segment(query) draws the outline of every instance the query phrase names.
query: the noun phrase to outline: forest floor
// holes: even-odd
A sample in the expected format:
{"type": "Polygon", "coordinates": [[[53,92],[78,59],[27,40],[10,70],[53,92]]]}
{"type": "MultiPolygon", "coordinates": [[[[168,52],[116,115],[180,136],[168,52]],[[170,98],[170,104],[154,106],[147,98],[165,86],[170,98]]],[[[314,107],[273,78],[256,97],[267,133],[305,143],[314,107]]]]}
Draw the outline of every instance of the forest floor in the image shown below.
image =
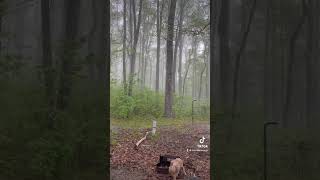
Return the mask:
{"type": "Polygon", "coordinates": [[[156,174],[155,169],[156,165],[159,161],[159,155],[170,155],[179,156],[184,162],[184,163],[188,177],[195,169],[195,174],[203,180],[210,180],[210,127],[208,121],[197,121],[193,124],[180,120],[160,120],[157,127],[156,135],[148,138],[139,145],[138,149],[134,149],[135,144],[144,136],[146,132],[151,130],[151,128],[146,128],[146,123],[142,124],[135,122],[135,126],[130,126],[130,122],[124,122],[127,120],[113,120],[111,123],[111,166],[111,179],[116,180],[157,180],[155,179],[168,180],[172,178],[168,175],[156,174]],[[207,145],[207,148],[200,148],[196,145],[200,145],[199,140],[202,136],[206,138],[202,145],[207,145]],[[195,150],[200,149],[205,151],[190,151],[189,149],[195,150]]]}

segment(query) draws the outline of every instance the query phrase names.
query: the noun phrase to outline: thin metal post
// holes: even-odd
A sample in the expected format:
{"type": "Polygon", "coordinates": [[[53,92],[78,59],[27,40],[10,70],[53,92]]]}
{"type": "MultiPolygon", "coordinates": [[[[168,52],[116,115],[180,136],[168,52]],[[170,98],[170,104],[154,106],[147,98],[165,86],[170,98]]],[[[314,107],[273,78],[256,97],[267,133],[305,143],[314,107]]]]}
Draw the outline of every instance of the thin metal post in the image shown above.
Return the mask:
{"type": "Polygon", "coordinates": [[[267,180],[267,127],[270,125],[276,125],[279,123],[275,122],[266,122],[264,125],[264,180],[267,180]]]}
{"type": "Polygon", "coordinates": [[[192,101],[192,126],[194,123],[194,119],[193,115],[194,109],[194,101],[196,101],[194,98],[192,101]]]}

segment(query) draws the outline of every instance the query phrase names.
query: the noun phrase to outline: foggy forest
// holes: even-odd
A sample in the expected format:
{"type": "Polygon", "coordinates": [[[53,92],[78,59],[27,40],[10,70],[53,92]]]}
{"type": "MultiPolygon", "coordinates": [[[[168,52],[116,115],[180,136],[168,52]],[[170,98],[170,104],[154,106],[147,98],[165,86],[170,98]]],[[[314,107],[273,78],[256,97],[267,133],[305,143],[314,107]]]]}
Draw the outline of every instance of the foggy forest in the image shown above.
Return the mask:
{"type": "Polygon", "coordinates": [[[125,179],[129,176],[133,179],[164,179],[169,178],[156,172],[158,167],[154,166],[162,155],[179,156],[188,166],[186,176],[197,176],[203,179],[209,179],[210,171],[209,149],[207,147],[203,153],[192,152],[200,138],[207,139],[205,147],[209,146],[210,127],[209,123],[210,103],[209,99],[210,95],[210,39],[209,35],[210,25],[210,5],[208,0],[116,0],[112,0],[111,5],[111,20],[110,24],[111,44],[110,84],[111,162],[111,167],[110,171],[112,179],[125,179]],[[135,145],[137,150],[130,148],[145,134],[146,139],[135,145]],[[155,129],[156,133],[148,136],[149,128],[155,129]]]}
{"type": "Polygon", "coordinates": [[[159,165],[159,158],[168,155],[181,158],[186,171],[185,178],[202,179],[235,180],[262,179],[319,180],[320,158],[319,154],[320,98],[320,0],[119,0],[0,0],[0,180],[67,180],[103,179],[107,176],[114,180],[172,179],[173,175],[157,173],[157,169],[169,167],[159,165]]]}
{"type": "Polygon", "coordinates": [[[111,77],[111,98],[115,92],[121,90],[128,96],[134,97],[144,91],[164,96],[157,98],[166,104],[159,107],[163,113],[157,116],[173,117],[178,113],[171,109],[174,105],[180,102],[185,107],[187,97],[189,107],[193,98],[204,102],[209,99],[209,53],[209,1],[177,1],[173,11],[169,12],[170,5],[169,1],[158,2],[156,1],[112,1],[111,8],[111,77]],[[135,2],[140,5],[131,4],[135,2]],[[135,13],[131,12],[133,7],[135,13]]]}

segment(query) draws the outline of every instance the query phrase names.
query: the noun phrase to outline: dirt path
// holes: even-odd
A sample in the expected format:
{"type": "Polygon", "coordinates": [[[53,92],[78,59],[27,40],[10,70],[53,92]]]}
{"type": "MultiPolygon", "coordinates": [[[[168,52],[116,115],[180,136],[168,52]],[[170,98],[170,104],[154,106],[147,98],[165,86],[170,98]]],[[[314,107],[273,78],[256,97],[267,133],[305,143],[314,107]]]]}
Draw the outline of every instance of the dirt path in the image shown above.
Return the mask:
{"type": "Polygon", "coordinates": [[[162,176],[156,173],[155,172],[155,166],[159,160],[159,156],[166,154],[179,156],[184,160],[186,169],[188,175],[195,170],[197,176],[204,180],[209,180],[210,159],[209,154],[210,150],[210,146],[209,142],[210,138],[210,133],[209,124],[197,124],[193,126],[187,125],[176,127],[160,127],[157,131],[158,135],[143,142],[137,150],[133,148],[135,143],[150,129],[133,130],[129,129],[123,129],[116,127],[116,135],[113,137],[116,143],[111,146],[111,178],[115,180],[130,179],[135,180],[170,179],[168,176],[162,176]],[[205,137],[204,143],[200,144],[198,139],[205,137]],[[192,150],[204,150],[202,151],[189,151],[192,150]],[[200,149],[198,145],[204,145],[200,149]]]}

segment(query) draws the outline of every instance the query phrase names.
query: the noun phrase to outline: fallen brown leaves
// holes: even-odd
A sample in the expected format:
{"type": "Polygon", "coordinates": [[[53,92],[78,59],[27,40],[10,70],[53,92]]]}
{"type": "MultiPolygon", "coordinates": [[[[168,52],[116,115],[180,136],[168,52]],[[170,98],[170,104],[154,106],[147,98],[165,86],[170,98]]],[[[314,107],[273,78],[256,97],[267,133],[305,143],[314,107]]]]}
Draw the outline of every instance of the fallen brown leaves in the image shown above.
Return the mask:
{"type": "Polygon", "coordinates": [[[159,155],[163,155],[166,154],[179,156],[184,162],[188,176],[194,169],[197,176],[204,180],[210,179],[210,159],[209,154],[210,150],[209,139],[209,125],[200,125],[198,126],[187,126],[177,129],[173,127],[160,127],[158,130],[158,136],[146,139],[139,147],[137,150],[134,149],[135,143],[145,135],[145,132],[151,129],[130,130],[128,129],[120,129],[115,137],[117,144],[111,146],[111,171],[114,169],[124,168],[126,169],[127,177],[134,176],[134,174],[129,172],[141,172],[144,176],[142,179],[150,180],[155,179],[170,179],[169,176],[164,176],[155,172],[155,167],[159,160],[159,155]],[[198,149],[199,140],[202,136],[206,137],[205,145],[208,145],[208,152],[187,152],[187,149],[198,149]]]}

